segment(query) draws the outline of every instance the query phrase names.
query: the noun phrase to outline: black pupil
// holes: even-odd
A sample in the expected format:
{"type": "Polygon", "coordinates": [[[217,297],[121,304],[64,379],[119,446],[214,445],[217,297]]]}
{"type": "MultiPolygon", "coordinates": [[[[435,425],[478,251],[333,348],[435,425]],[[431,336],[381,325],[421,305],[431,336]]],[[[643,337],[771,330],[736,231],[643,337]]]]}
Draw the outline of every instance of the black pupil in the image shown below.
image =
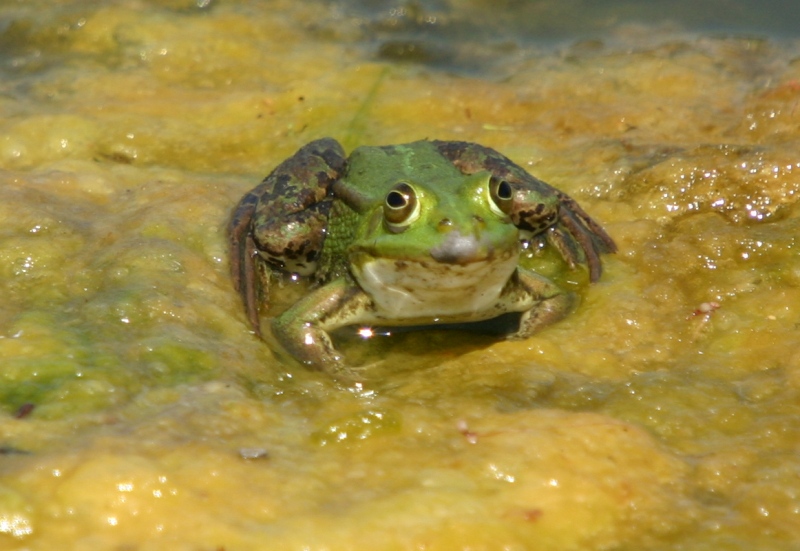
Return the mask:
{"type": "Polygon", "coordinates": [[[498,184],[497,191],[497,195],[499,199],[506,200],[511,199],[512,195],[512,190],[510,185],[507,181],[503,180],[498,184]]]}
{"type": "Polygon", "coordinates": [[[407,202],[406,198],[401,192],[397,191],[391,191],[387,196],[386,201],[387,205],[392,208],[401,208],[405,206],[407,202]]]}

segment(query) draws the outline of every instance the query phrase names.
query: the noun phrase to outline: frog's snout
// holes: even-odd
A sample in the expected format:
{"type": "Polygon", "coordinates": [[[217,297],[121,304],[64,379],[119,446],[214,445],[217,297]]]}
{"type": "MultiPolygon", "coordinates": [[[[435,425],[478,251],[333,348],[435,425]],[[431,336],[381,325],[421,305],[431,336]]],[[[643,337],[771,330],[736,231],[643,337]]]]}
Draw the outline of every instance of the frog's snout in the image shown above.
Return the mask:
{"type": "Polygon", "coordinates": [[[431,248],[430,253],[435,260],[442,263],[455,264],[461,264],[473,261],[480,256],[481,248],[481,244],[474,234],[470,234],[464,235],[456,229],[448,232],[447,236],[438,246],[431,248]]]}

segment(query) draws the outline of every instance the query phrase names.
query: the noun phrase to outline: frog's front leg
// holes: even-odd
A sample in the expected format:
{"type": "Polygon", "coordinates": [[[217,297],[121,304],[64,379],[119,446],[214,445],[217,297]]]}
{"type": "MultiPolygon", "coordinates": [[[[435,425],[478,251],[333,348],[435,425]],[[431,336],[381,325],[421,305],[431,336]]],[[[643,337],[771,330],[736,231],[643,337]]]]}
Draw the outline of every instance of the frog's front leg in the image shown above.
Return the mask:
{"type": "Polygon", "coordinates": [[[329,371],[333,371],[344,367],[343,356],[334,346],[328,332],[337,328],[356,324],[361,321],[361,313],[370,308],[371,300],[369,296],[346,278],[342,277],[322,286],[296,303],[272,321],[273,335],[290,354],[306,365],[329,371]]]}
{"type": "Polygon", "coordinates": [[[514,292],[521,303],[529,302],[531,306],[527,310],[523,311],[517,331],[506,336],[510,340],[519,340],[526,339],[546,326],[561,320],[574,310],[577,305],[577,296],[573,293],[564,291],[551,281],[544,277],[526,270],[518,269],[514,292]]]}

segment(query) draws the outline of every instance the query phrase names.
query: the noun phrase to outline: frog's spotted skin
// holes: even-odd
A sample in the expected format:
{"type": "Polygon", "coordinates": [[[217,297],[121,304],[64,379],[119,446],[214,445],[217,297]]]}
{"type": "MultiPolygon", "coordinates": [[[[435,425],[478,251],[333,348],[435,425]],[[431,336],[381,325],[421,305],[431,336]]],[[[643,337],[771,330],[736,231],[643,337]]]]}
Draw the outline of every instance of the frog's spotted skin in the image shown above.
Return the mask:
{"type": "Polygon", "coordinates": [[[593,282],[601,276],[600,254],[617,250],[612,238],[569,197],[532,176],[493,149],[466,142],[422,141],[393,146],[356,148],[347,159],[337,141],[327,138],[310,143],[278,166],[259,186],[244,196],[235,210],[229,227],[232,275],[255,331],[260,334],[259,283],[264,300],[268,300],[267,277],[257,277],[260,270],[276,269],[313,278],[319,286],[271,322],[274,335],[291,354],[308,365],[333,370],[344,366],[344,359],[334,347],[328,332],[339,327],[358,324],[408,326],[481,321],[511,312],[521,313],[519,327],[507,338],[522,339],[565,316],[573,307],[574,297],[545,278],[519,267],[520,240],[544,236],[572,267],[585,261],[593,282]]]}

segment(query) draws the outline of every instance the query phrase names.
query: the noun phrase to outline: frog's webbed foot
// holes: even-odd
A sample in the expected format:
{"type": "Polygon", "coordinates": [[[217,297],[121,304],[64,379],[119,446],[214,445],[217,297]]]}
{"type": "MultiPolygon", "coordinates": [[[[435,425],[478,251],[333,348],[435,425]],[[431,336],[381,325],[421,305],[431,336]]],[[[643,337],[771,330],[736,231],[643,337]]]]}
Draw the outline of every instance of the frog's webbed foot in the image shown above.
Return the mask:
{"type": "Polygon", "coordinates": [[[617,251],[617,247],[613,240],[604,229],[585,212],[571,197],[559,192],[559,213],[558,222],[547,230],[546,235],[547,242],[554,246],[569,265],[573,268],[580,262],[582,253],[590,272],[590,281],[594,282],[598,280],[602,273],[601,253],[613,253],[617,251]]]}
{"type": "Polygon", "coordinates": [[[526,339],[541,329],[562,319],[574,310],[578,301],[577,296],[573,293],[563,291],[551,281],[535,273],[524,270],[518,270],[516,285],[520,296],[533,301],[531,308],[523,312],[520,321],[518,330],[505,337],[510,340],[517,340],[526,339]]]}
{"type": "Polygon", "coordinates": [[[298,319],[294,319],[283,315],[273,320],[273,333],[282,346],[295,358],[306,366],[331,371],[339,371],[346,368],[343,354],[336,349],[328,332],[316,324],[298,319]]]}

